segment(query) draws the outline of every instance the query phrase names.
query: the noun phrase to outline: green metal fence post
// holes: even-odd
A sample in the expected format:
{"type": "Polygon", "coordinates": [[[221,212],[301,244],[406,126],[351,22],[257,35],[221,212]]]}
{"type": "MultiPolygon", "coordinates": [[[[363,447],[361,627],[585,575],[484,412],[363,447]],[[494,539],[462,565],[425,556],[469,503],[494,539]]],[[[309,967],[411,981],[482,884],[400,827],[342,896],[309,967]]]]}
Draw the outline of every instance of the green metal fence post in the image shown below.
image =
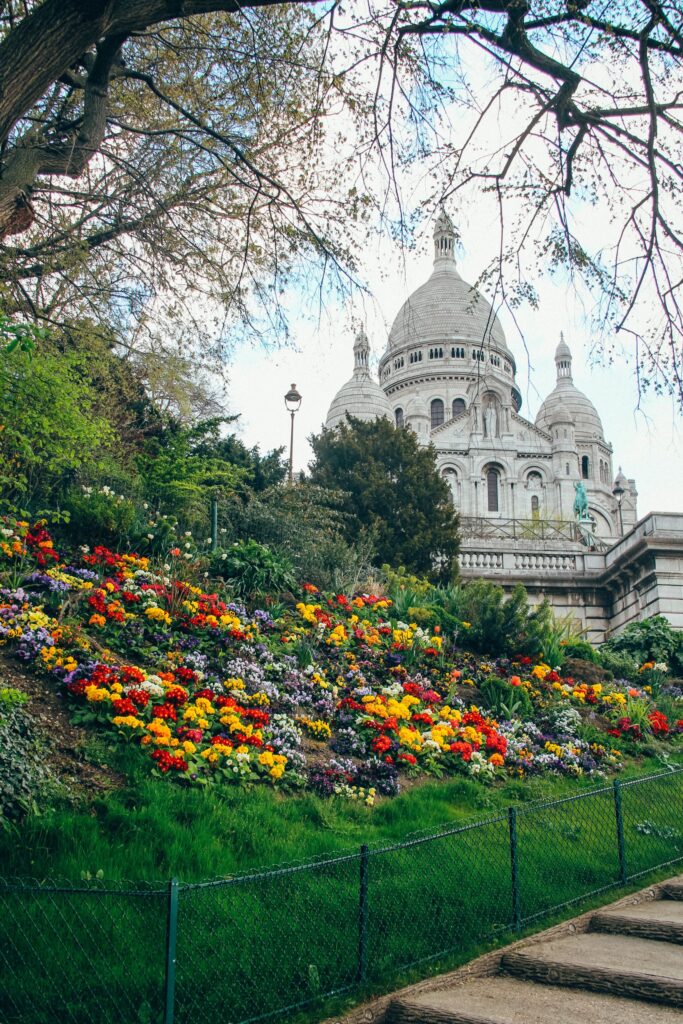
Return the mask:
{"type": "Polygon", "coordinates": [[[518,848],[517,821],[517,810],[513,807],[508,807],[508,814],[510,845],[511,877],[513,925],[516,931],[521,930],[521,899],[519,877],[518,848]]]}
{"type": "Polygon", "coordinates": [[[178,880],[174,878],[169,882],[166,945],[165,992],[165,1001],[164,1024],[173,1024],[174,1018],[174,1009],[176,970],[176,956],[177,926],[179,903],[179,889],[178,880]]]}
{"type": "Polygon", "coordinates": [[[618,850],[620,874],[620,882],[625,885],[628,880],[628,874],[624,830],[622,800],[621,784],[619,780],[615,779],[613,785],[614,798],[617,832],[618,850]]]}
{"type": "Polygon", "coordinates": [[[357,979],[360,983],[365,980],[367,972],[368,938],[369,908],[369,850],[368,845],[364,844],[360,848],[359,902],[359,934],[357,979]]]}
{"type": "Polygon", "coordinates": [[[211,503],[211,550],[216,552],[218,545],[218,502],[217,498],[212,498],[211,503]]]}

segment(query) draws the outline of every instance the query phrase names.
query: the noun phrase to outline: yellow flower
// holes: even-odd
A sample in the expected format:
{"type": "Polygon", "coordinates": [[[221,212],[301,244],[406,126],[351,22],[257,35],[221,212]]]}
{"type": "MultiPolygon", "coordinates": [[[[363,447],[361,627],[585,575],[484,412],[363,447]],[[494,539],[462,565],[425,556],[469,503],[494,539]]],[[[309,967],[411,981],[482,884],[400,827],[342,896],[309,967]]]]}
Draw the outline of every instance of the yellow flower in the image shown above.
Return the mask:
{"type": "Polygon", "coordinates": [[[112,719],[112,723],[116,726],[134,729],[140,728],[145,729],[145,723],[131,714],[126,716],[116,716],[112,719]]]}
{"type": "Polygon", "coordinates": [[[155,606],[151,606],[146,608],[144,613],[150,620],[163,623],[170,626],[172,620],[169,614],[162,608],[155,606]]]}

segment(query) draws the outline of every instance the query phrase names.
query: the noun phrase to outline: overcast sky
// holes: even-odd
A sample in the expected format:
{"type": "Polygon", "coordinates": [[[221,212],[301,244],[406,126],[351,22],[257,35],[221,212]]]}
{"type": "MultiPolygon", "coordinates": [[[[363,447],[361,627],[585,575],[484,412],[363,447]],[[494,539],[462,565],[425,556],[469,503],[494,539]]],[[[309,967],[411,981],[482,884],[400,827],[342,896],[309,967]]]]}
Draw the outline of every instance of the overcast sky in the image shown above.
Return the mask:
{"type": "MultiPolygon", "coordinates": [[[[319,316],[298,309],[293,312],[291,325],[296,347],[272,352],[246,346],[237,350],[230,369],[230,411],[240,414],[240,433],[245,442],[265,450],[289,443],[289,418],[282,398],[293,381],[304,397],[295,425],[295,470],[306,466],[312,454],[306,438],[321,427],[334,394],[352,374],[353,319],[366,323],[375,368],[386,344],[391,324],[404,300],[430,275],[432,263],[431,224],[425,223],[420,251],[403,255],[386,239],[365,250],[362,268],[370,287],[371,297],[357,295],[345,309],[335,304],[319,316]]],[[[533,420],[542,401],[555,385],[554,351],[562,329],[574,355],[573,372],[575,385],[593,401],[602,419],[607,440],[613,445],[615,470],[621,465],[627,477],[635,477],[639,493],[639,516],[649,511],[683,510],[683,440],[680,421],[669,399],[646,394],[639,407],[633,369],[626,353],[610,366],[596,365],[590,354],[594,348],[584,302],[563,283],[542,283],[540,310],[516,310],[517,325],[504,309],[499,316],[518,365],[517,381],[523,395],[522,415],[533,420]]],[[[457,211],[451,210],[463,239],[457,267],[466,281],[475,281],[485,265],[493,224],[458,222],[457,211]]]]}

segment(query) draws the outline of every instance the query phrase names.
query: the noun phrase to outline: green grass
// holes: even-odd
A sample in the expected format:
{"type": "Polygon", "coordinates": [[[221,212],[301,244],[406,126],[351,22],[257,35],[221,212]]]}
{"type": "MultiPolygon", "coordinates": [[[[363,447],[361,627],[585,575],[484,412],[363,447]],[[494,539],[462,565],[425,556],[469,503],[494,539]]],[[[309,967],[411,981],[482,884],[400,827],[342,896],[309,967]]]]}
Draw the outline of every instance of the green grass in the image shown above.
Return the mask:
{"type": "MultiPolygon", "coordinates": [[[[0,1020],[5,1024],[49,1024],[56,1016],[73,1024],[159,1021],[162,1004],[167,897],[163,884],[129,893],[119,879],[225,879],[219,884],[181,890],[178,932],[177,1023],[208,1016],[235,1022],[270,1013],[282,1020],[282,1006],[308,1002],[337,989],[356,988],[359,965],[359,844],[371,843],[368,875],[367,970],[363,991],[385,988],[420,973],[478,954],[511,934],[512,900],[507,806],[517,807],[522,917],[537,924],[563,905],[619,883],[619,864],[613,796],[609,782],[601,793],[590,780],[543,779],[507,782],[487,787],[465,778],[421,785],[372,809],[340,800],[322,801],[309,794],[290,797],[262,788],[189,790],[146,775],[126,750],[105,753],[130,775],[127,787],[80,809],[64,808],[47,817],[30,819],[20,832],[0,839],[4,874],[79,880],[81,872],[102,873],[104,881],[85,885],[86,892],[0,892],[0,966],[0,974],[0,1020]],[[484,820],[479,826],[383,851],[379,849],[420,831],[484,820]],[[230,877],[289,862],[283,871],[230,877]],[[295,865],[322,855],[333,858],[301,870],[295,865]],[[586,795],[545,806],[540,801],[586,795]]],[[[646,872],[683,855],[683,773],[623,788],[624,824],[629,873],[646,872]]],[[[624,779],[644,770],[632,764],[624,779]]]]}
{"type": "MultiPolygon", "coordinates": [[[[188,883],[293,862],[299,862],[355,849],[362,843],[383,844],[447,824],[466,824],[507,812],[507,806],[554,799],[592,791],[600,784],[594,780],[542,777],[484,785],[466,777],[421,783],[393,799],[381,801],[372,809],[340,797],[325,801],[312,794],[288,795],[258,786],[248,790],[236,787],[185,788],[151,776],[133,749],[118,746],[106,747],[100,742],[90,752],[94,759],[107,761],[127,777],[127,785],[83,806],[64,806],[44,816],[32,816],[18,832],[0,833],[0,860],[3,876],[29,876],[40,879],[79,880],[82,872],[102,873],[105,880],[166,880],[174,876],[188,883]]],[[[650,761],[643,764],[630,763],[620,777],[626,779],[657,770],[650,761]]]]}

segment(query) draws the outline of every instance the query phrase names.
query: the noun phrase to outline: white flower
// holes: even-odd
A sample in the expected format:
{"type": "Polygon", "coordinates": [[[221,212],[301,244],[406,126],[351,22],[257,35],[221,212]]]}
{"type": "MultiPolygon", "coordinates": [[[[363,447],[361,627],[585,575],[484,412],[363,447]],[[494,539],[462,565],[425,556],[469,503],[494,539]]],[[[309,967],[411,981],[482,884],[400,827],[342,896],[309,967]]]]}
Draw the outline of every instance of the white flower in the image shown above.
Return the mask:
{"type": "Polygon", "coordinates": [[[208,572],[204,572],[203,576],[205,577],[203,578],[207,578],[209,577],[209,573],[208,572]]]}
{"type": "Polygon", "coordinates": [[[147,533],[147,538],[151,540],[154,539],[154,534],[149,533],[148,535],[147,533]]]}
{"type": "Polygon", "coordinates": [[[191,544],[189,541],[184,544],[185,548],[191,548],[191,544]]]}
{"type": "Polygon", "coordinates": [[[149,507],[148,503],[143,503],[143,509],[147,510],[149,507]]]}
{"type": "Polygon", "coordinates": [[[172,569],[171,568],[170,564],[164,564],[163,567],[164,571],[168,572],[172,569]]]}
{"type": "Polygon", "coordinates": [[[213,538],[211,537],[210,537],[206,539],[206,542],[207,544],[211,543],[213,538]]]}
{"type": "Polygon", "coordinates": [[[189,560],[192,558],[192,554],[190,552],[186,552],[184,555],[184,558],[188,560],[189,560]]]}
{"type": "Polygon", "coordinates": [[[188,537],[192,537],[192,532],[190,531],[186,531],[184,535],[184,536],[188,537]]]}
{"type": "Polygon", "coordinates": [[[227,557],[227,552],[226,554],[225,552],[221,554],[221,560],[225,560],[227,557]]]}

